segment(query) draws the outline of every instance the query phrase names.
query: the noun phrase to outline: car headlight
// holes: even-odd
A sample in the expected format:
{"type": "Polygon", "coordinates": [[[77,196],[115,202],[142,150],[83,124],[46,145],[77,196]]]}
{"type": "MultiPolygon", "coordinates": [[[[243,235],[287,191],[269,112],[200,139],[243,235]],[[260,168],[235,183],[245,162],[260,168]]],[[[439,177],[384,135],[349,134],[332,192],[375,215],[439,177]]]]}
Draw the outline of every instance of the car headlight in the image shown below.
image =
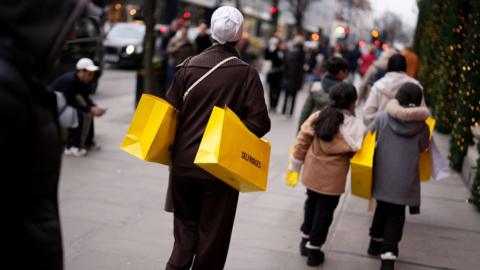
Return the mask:
{"type": "Polygon", "coordinates": [[[133,54],[135,51],[135,46],[133,45],[128,45],[126,48],[126,53],[129,55],[133,54]]]}

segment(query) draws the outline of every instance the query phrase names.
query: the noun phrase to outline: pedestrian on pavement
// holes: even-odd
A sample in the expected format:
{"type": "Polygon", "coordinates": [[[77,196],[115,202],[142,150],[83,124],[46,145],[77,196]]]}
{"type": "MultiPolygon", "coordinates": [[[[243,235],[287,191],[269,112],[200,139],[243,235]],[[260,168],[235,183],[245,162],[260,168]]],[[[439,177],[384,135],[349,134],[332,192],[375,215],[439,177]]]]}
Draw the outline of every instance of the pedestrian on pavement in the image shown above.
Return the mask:
{"type": "Polygon", "coordinates": [[[363,77],[366,73],[368,69],[373,63],[377,58],[376,53],[376,46],[372,45],[371,44],[369,51],[361,56],[360,61],[361,63],[359,69],[359,74],[363,77]]]}
{"type": "Polygon", "coordinates": [[[382,263],[381,270],[393,270],[395,260],[398,256],[398,244],[401,240],[405,221],[405,207],[409,205],[411,213],[419,213],[420,200],[419,155],[429,147],[429,129],[425,122],[429,114],[428,108],[421,106],[423,96],[422,89],[418,84],[407,82],[400,87],[393,100],[389,101],[384,112],[378,114],[374,122],[369,126],[369,130],[376,132],[377,139],[374,156],[373,179],[373,196],[377,201],[377,205],[370,230],[371,237],[368,254],[374,256],[381,256],[382,263]]]}
{"type": "Polygon", "coordinates": [[[349,73],[350,67],[348,62],[344,58],[333,56],[327,62],[327,72],[322,78],[321,82],[317,82],[313,83],[311,87],[307,98],[303,106],[299,121],[298,131],[301,127],[305,121],[311,114],[324,108],[328,104],[329,100],[329,92],[332,87],[338,83],[341,82],[347,78],[349,73]]]}
{"type": "Polygon", "coordinates": [[[324,254],[321,249],[326,240],[329,228],[332,222],[334,212],[338,204],[340,196],[345,190],[345,185],[351,157],[361,146],[365,128],[361,120],[354,116],[355,105],[357,94],[355,87],[351,84],[341,82],[333,86],[329,94],[330,100],[328,107],[311,115],[302,126],[295,143],[293,153],[290,159],[290,171],[300,172],[303,164],[302,182],[307,189],[307,196],[304,209],[304,220],[301,227],[302,235],[300,246],[301,255],[308,256],[307,265],[316,266],[324,262],[324,254]]]}
{"type": "Polygon", "coordinates": [[[58,203],[58,185],[62,150],[62,146],[55,94],[43,82],[64,45],[67,36],[75,21],[85,11],[86,1],[64,0],[48,0],[40,1],[0,1],[0,22],[2,26],[0,37],[0,122],[2,126],[0,130],[0,167],[2,183],[2,244],[4,248],[2,252],[2,268],[18,269],[63,270],[63,252],[58,203]]]}
{"type": "MultiPolygon", "coordinates": [[[[400,87],[407,82],[411,82],[421,86],[419,82],[406,74],[406,58],[399,54],[393,54],[388,61],[386,75],[372,85],[371,90],[364,107],[364,121],[365,125],[369,125],[375,118],[378,113],[383,111],[390,100],[394,98],[400,87]]],[[[425,106],[424,100],[422,100],[422,105],[425,106]]]]}
{"type": "Polygon", "coordinates": [[[198,34],[196,38],[195,39],[195,44],[196,54],[198,54],[202,52],[206,49],[210,47],[212,44],[210,36],[208,32],[208,27],[205,23],[201,23],[198,27],[198,34]]]}
{"type": "Polygon", "coordinates": [[[237,44],[237,51],[238,49],[240,55],[240,59],[247,63],[253,67],[256,67],[256,63],[257,57],[254,46],[253,45],[250,38],[250,34],[248,32],[244,32],[241,39],[237,44]]]}
{"type": "Polygon", "coordinates": [[[269,103],[271,112],[276,112],[276,107],[277,107],[280,94],[281,90],[281,85],[283,73],[284,57],[284,52],[279,48],[281,40],[277,37],[271,37],[268,46],[265,50],[264,54],[265,60],[271,61],[271,68],[268,72],[266,78],[269,85],[269,103]]]}
{"type": "Polygon", "coordinates": [[[176,19],[171,22],[167,32],[165,34],[163,38],[162,39],[161,48],[164,52],[165,51],[167,50],[167,47],[170,41],[176,34],[179,29],[180,29],[184,26],[184,22],[181,20],[180,19],[176,19]]]}
{"type": "Polygon", "coordinates": [[[330,38],[324,33],[324,29],[323,26],[319,26],[318,31],[319,39],[317,48],[317,52],[323,55],[323,59],[329,59],[332,55],[332,49],[330,45],[330,38]]]}
{"type": "Polygon", "coordinates": [[[357,71],[358,67],[358,63],[361,56],[361,53],[360,48],[358,43],[354,45],[349,46],[345,56],[345,58],[348,62],[350,66],[350,72],[348,78],[348,82],[353,84],[355,79],[355,75],[357,71]]]}
{"type": "Polygon", "coordinates": [[[79,123],[78,127],[68,129],[68,137],[66,147],[64,151],[65,155],[80,156],[85,156],[90,148],[97,147],[94,138],[94,117],[101,117],[107,110],[96,105],[90,97],[93,79],[98,68],[90,58],[82,58],[76,62],[76,70],[65,73],[56,79],[52,84],[52,88],[56,91],[63,93],[67,102],[67,105],[71,106],[77,110],[79,123]]]}
{"type": "Polygon", "coordinates": [[[226,105],[236,113],[249,130],[260,138],[270,130],[270,121],[264,97],[264,90],[257,71],[239,58],[239,54],[235,47],[243,33],[243,17],[240,11],[233,7],[223,6],[214,11],[211,20],[211,32],[214,44],[202,53],[187,60],[178,67],[178,71],[167,94],[167,100],[179,110],[179,120],[172,155],[169,186],[167,193],[166,209],[174,213],[174,234],[175,242],[166,269],[184,269],[215,270],[223,269],[227,256],[237,204],[239,192],[195,165],[194,160],[213,107],[217,106],[222,107],[226,105]],[[223,60],[231,57],[235,57],[222,65],[200,83],[184,98],[185,91],[207,72],[223,60]]]}
{"type": "Polygon", "coordinates": [[[287,111],[287,106],[290,102],[289,115],[291,116],[293,115],[295,104],[297,92],[302,88],[304,81],[304,72],[305,74],[304,66],[306,58],[304,47],[304,37],[300,35],[296,35],[293,40],[293,47],[287,54],[285,61],[287,64],[284,69],[283,78],[283,89],[285,93],[284,103],[283,105],[282,114],[286,115],[287,111]]]}
{"type": "Polygon", "coordinates": [[[365,75],[363,76],[362,81],[359,87],[359,95],[358,102],[359,104],[365,102],[370,92],[370,90],[373,84],[380,79],[387,73],[387,69],[388,61],[394,54],[399,53],[393,48],[388,48],[387,50],[383,51],[379,58],[369,67],[365,75]]]}
{"type": "MultiPolygon", "coordinates": [[[[160,57],[161,65],[162,67],[160,71],[160,80],[161,84],[159,84],[164,86],[161,91],[163,95],[172,79],[169,76],[169,69],[171,68],[169,64],[169,55],[167,51],[167,47],[171,39],[174,38],[177,32],[183,25],[183,20],[177,19],[171,22],[169,28],[168,26],[168,31],[164,32],[160,32],[161,37],[161,41],[159,50],[158,54],[160,57]]],[[[139,100],[140,95],[139,93],[138,98],[139,100]]]]}
{"type": "Polygon", "coordinates": [[[185,27],[181,27],[176,33],[174,37],[170,39],[170,40],[167,46],[168,60],[168,81],[171,82],[176,72],[177,65],[181,64],[186,58],[195,54],[195,51],[193,45],[188,38],[188,29],[185,27]]]}
{"type": "Polygon", "coordinates": [[[410,47],[405,48],[401,53],[406,59],[407,64],[407,68],[406,73],[413,78],[417,78],[418,74],[420,70],[420,62],[417,55],[414,53],[413,48],[409,46],[410,47]]]}

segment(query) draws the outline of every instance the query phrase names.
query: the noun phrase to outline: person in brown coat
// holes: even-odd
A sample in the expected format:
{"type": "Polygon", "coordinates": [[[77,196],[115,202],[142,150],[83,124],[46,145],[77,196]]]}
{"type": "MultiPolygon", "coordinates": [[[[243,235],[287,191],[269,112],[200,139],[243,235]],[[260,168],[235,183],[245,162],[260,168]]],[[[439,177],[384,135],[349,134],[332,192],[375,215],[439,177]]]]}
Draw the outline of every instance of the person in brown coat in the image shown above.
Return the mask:
{"type": "Polygon", "coordinates": [[[242,34],[243,17],[239,11],[232,7],[221,7],[212,14],[211,31],[215,44],[177,67],[178,71],[167,94],[168,101],[179,110],[179,120],[172,155],[172,162],[167,202],[172,204],[174,219],[174,247],[166,269],[195,269],[216,270],[223,269],[227,256],[239,192],[195,165],[194,160],[213,107],[217,106],[222,107],[226,105],[236,113],[249,130],[260,138],[270,130],[270,121],[264,97],[264,91],[257,71],[241,60],[235,46],[242,34]],[[237,58],[227,61],[192,89],[184,100],[184,93],[188,88],[213,67],[223,60],[233,56],[237,58]]]}
{"type": "Polygon", "coordinates": [[[302,238],[300,245],[301,255],[308,256],[307,265],[316,266],[324,262],[324,253],[320,250],[326,240],[329,228],[332,222],[334,211],[344,190],[351,157],[355,151],[359,150],[361,146],[365,129],[362,121],[353,115],[357,93],[355,87],[349,83],[340,82],[331,88],[329,95],[330,102],[328,107],[311,115],[302,126],[295,143],[294,151],[290,160],[290,171],[300,171],[303,165],[302,182],[307,189],[307,198],[305,202],[305,210],[304,221],[301,228],[302,238]]]}

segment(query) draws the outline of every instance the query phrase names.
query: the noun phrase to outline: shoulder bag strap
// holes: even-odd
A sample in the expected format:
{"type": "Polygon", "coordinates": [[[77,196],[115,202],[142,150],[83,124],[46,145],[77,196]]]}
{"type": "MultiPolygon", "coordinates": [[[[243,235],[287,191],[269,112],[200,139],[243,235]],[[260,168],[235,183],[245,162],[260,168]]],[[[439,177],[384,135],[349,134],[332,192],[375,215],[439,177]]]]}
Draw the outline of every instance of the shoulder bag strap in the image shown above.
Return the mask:
{"type": "Polygon", "coordinates": [[[223,60],[213,67],[195,82],[192,84],[184,94],[183,99],[184,102],[186,98],[193,89],[196,86],[204,79],[212,73],[222,65],[227,62],[238,57],[234,56],[231,56],[233,57],[229,57],[223,60]]]}

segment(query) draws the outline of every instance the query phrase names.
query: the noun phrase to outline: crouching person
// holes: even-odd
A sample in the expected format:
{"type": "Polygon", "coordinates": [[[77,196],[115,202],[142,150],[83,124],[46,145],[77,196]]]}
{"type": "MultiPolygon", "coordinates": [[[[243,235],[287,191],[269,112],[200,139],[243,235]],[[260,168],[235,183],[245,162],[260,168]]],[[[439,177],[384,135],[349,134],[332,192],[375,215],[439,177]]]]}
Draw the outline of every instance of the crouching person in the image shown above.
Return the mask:
{"type": "Polygon", "coordinates": [[[55,80],[51,87],[56,91],[63,93],[66,100],[67,104],[77,110],[79,123],[78,127],[68,129],[68,137],[65,152],[66,155],[83,156],[87,154],[87,149],[95,146],[93,124],[93,118],[102,116],[107,110],[99,107],[91,100],[90,95],[93,79],[98,68],[91,59],[83,58],[76,63],[76,70],[64,74],[55,80]]]}

